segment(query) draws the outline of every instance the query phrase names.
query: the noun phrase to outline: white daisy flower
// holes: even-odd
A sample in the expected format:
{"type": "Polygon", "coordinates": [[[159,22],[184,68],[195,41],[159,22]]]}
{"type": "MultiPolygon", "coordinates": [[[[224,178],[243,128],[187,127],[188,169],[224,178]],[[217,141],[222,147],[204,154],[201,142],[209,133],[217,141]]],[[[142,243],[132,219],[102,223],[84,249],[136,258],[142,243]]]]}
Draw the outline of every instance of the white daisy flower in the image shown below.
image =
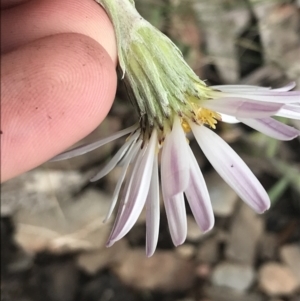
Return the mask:
{"type": "Polygon", "coordinates": [[[192,103],[193,110],[190,118],[180,111],[173,114],[164,129],[151,128],[144,132],[138,124],[119,132],[110,137],[66,151],[52,160],[63,160],[84,154],[116,139],[129,134],[125,143],[104,168],[90,180],[97,181],[106,175],[117,165],[122,165],[122,171],[114,192],[110,209],[107,215],[106,220],[110,217],[119,198],[119,207],[112,231],[107,243],[109,247],[128,233],[137,220],[142,210],[146,205],[146,253],[148,257],[154,253],[158,238],[160,211],[160,185],[161,188],[171,236],[175,246],[182,244],[186,240],[187,230],[187,223],[184,194],[197,223],[203,232],[209,231],[214,226],[214,217],[208,191],[203,176],[187,140],[185,133],[191,130],[203,152],[215,169],[240,197],[244,201],[258,213],[262,213],[270,207],[270,201],[268,195],[262,186],[247,166],[231,147],[215,133],[205,125],[214,128],[217,121],[221,120],[222,116],[240,121],[263,133],[280,140],[290,140],[298,136],[300,132],[296,129],[274,119],[269,116],[279,114],[284,106],[284,114],[294,112],[296,118],[300,119],[300,106],[296,104],[283,105],[282,102],[295,102],[300,96],[300,92],[289,92],[272,90],[268,92],[258,87],[250,87],[229,86],[218,86],[211,90],[211,95],[216,95],[221,97],[202,102],[204,107],[198,107],[192,103]],[[160,182],[159,177],[158,157],[160,151],[161,157],[160,182]],[[125,179],[125,183],[122,194],[120,190],[125,179]]]}
{"type": "Polygon", "coordinates": [[[110,217],[119,199],[119,205],[115,222],[107,243],[109,247],[127,234],[136,222],[142,210],[146,205],[146,253],[148,257],[154,253],[158,239],[160,211],[160,188],[161,188],[171,236],[174,245],[178,246],[184,242],[187,234],[187,222],[185,204],[186,198],[197,223],[203,232],[209,231],[214,226],[214,217],[208,191],[203,176],[187,140],[186,133],[192,131],[201,149],[214,168],[245,202],[257,212],[262,213],[270,207],[270,200],[265,190],[240,157],[213,131],[218,121],[233,122],[242,122],[263,133],[280,140],[291,140],[299,135],[299,131],[272,118],[271,116],[282,116],[300,119],[300,91],[289,91],[294,87],[293,83],[282,88],[273,90],[252,86],[220,86],[208,87],[185,62],[180,51],[170,40],[141,17],[135,9],[133,0],[97,0],[107,12],[115,27],[118,49],[119,67],[131,100],[140,117],[140,122],[107,138],[64,152],[53,160],[61,160],[84,154],[128,134],[126,142],[103,169],[90,180],[95,181],[105,176],[117,165],[122,166],[121,174],[112,197],[112,202],[106,220],[110,217]],[[158,156],[161,151],[161,165],[159,177],[158,156]]]}

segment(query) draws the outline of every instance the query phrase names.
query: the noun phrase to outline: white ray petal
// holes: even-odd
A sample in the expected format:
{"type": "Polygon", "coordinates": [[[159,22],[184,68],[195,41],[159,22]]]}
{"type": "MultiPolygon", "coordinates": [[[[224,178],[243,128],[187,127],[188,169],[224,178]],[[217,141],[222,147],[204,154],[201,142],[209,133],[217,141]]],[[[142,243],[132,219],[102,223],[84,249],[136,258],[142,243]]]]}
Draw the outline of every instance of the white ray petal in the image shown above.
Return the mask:
{"type": "Polygon", "coordinates": [[[158,161],[156,154],[153,162],[153,166],[152,175],[149,191],[146,202],[146,256],[151,257],[155,251],[157,244],[159,232],[160,212],[160,205],[159,186],[158,165],[158,161]]]}
{"type": "MultiPolygon", "coordinates": [[[[134,152],[135,154],[133,160],[133,167],[130,169],[128,171],[124,187],[123,188],[122,194],[115,219],[113,226],[106,244],[107,248],[111,246],[116,242],[111,240],[111,235],[115,232],[116,228],[119,224],[120,219],[122,214],[123,214],[123,208],[122,204],[123,204],[131,187],[132,183],[132,176],[134,171],[135,173],[135,166],[139,165],[144,151],[139,148],[138,151],[134,152]]],[[[141,140],[137,142],[141,148],[142,142],[142,141],[141,140]]]]}
{"type": "Polygon", "coordinates": [[[128,233],[138,218],[145,204],[146,200],[149,190],[153,166],[153,162],[155,154],[157,143],[157,134],[156,130],[153,130],[150,140],[147,146],[145,146],[145,150],[141,151],[136,162],[135,163],[131,177],[130,182],[125,198],[120,204],[121,210],[120,218],[116,221],[117,223],[110,236],[108,244],[110,245],[114,242],[120,239],[128,233]]]}
{"type": "Polygon", "coordinates": [[[226,98],[239,98],[255,100],[262,102],[280,103],[285,104],[291,103],[295,103],[299,102],[300,98],[300,91],[287,91],[283,92],[274,90],[268,90],[266,91],[259,91],[255,92],[251,91],[244,92],[244,91],[239,93],[237,92],[213,92],[211,93],[212,97],[221,98],[225,99],[226,98]]]}
{"type": "Polygon", "coordinates": [[[287,118],[300,120],[300,105],[298,104],[294,104],[292,105],[285,105],[274,115],[276,116],[285,117],[287,118]]]}
{"type": "MultiPolygon", "coordinates": [[[[126,155],[118,162],[117,166],[123,167],[122,166],[126,163],[125,162],[126,155]]],[[[135,147],[135,155],[133,155],[131,161],[130,160],[129,164],[133,163],[136,155],[139,149],[136,149],[135,147]]],[[[141,140],[140,140],[141,142],[143,141],[141,140]]],[[[140,134],[140,131],[139,132],[140,134]]]]}
{"type": "Polygon", "coordinates": [[[136,144],[132,144],[128,152],[125,156],[124,161],[120,175],[114,191],[113,194],[110,207],[103,222],[105,223],[110,217],[114,209],[117,202],[121,187],[125,177],[129,165],[133,158],[134,159],[136,158],[135,157],[142,144],[142,141],[138,141],[136,144]]]}
{"type": "Polygon", "coordinates": [[[265,190],[257,179],[240,157],[236,154],[232,148],[214,132],[203,126],[199,126],[191,123],[190,125],[197,141],[202,150],[214,168],[220,175],[236,192],[244,201],[258,213],[262,213],[270,207],[270,200],[268,195],[265,190]]]}
{"type": "Polygon", "coordinates": [[[164,190],[164,186],[162,186],[163,195],[168,224],[172,240],[175,246],[181,245],[185,241],[187,233],[187,221],[186,212],[183,193],[180,193],[170,198],[165,198],[164,190]]]}
{"type": "Polygon", "coordinates": [[[124,188],[123,189],[122,195],[118,208],[117,214],[115,218],[114,224],[111,231],[109,238],[108,238],[106,246],[109,247],[113,245],[117,240],[116,239],[112,239],[113,234],[116,233],[118,226],[120,229],[120,221],[122,216],[124,212],[125,202],[126,199],[128,199],[128,195],[132,186],[133,182],[132,179],[133,177],[136,173],[137,168],[140,164],[143,156],[144,150],[139,149],[134,160],[133,161],[133,167],[128,174],[127,177],[124,188]]]}
{"type": "Polygon", "coordinates": [[[179,118],[176,118],[173,125],[173,128],[170,134],[167,134],[164,142],[161,159],[161,175],[166,194],[168,198],[173,196],[185,190],[188,184],[189,176],[189,161],[187,160],[188,156],[186,138],[183,130],[181,126],[179,118]]]}
{"type": "Polygon", "coordinates": [[[283,105],[276,103],[266,103],[244,98],[237,98],[229,97],[227,98],[221,98],[211,99],[204,102],[203,106],[209,109],[216,111],[233,116],[237,117],[246,118],[257,118],[268,117],[275,114],[280,110],[283,105]]]}
{"type": "Polygon", "coordinates": [[[270,91],[285,92],[289,91],[295,88],[296,86],[296,82],[291,82],[282,87],[273,89],[270,91]]]}
{"type": "Polygon", "coordinates": [[[139,125],[134,125],[126,129],[120,131],[108,137],[103,139],[99,139],[94,142],[82,145],[66,151],[56,156],[50,160],[50,162],[57,161],[59,161],[72,158],[78,156],[79,156],[94,150],[106,144],[123,136],[136,130],[138,126],[139,125]]]}
{"type": "Polygon", "coordinates": [[[220,113],[221,117],[221,121],[227,123],[235,124],[236,123],[240,123],[240,121],[236,118],[232,116],[218,112],[219,115],[220,113]]]}
{"type": "Polygon", "coordinates": [[[219,90],[223,92],[245,92],[250,91],[248,92],[261,91],[267,91],[271,89],[270,87],[263,87],[251,85],[217,85],[213,86],[210,86],[210,88],[212,88],[216,90],[219,90]]]}
{"type": "Polygon", "coordinates": [[[278,121],[270,117],[266,118],[258,119],[252,119],[240,118],[240,121],[252,128],[262,133],[271,137],[279,140],[286,141],[291,140],[299,136],[300,132],[296,129],[292,127],[278,121]]]}
{"type": "Polygon", "coordinates": [[[209,194],[207,188],[206,184],[201,171],[192,151],[189,146],[190,160],[191,161],[190,168],[190,178],[188,186],[186,190],[185,189],[185,194],[189,203],[191,209],[198,225],[203,232],[206,232],[212,229],[214,225],[214,216],[209,194]]]}
{"type": "Polygon", "coordinates": [[[117,164],[123,157],[126,153],[130,147],[136,140],[138,138],[139,132],[138,130],[137,132],[132,135],[123,145],[115,155],[110,160],[103,169],[99,171],[96,175],[91,178],[90,181],[93,182],[98,180],[107,175],[117,164]]]}
{"type": "Polygon", "coordinates": [[[295,89],[296,83],[294,82],[292,82],[282,87],[273,89],[270,87],[263,87],[251,85],[220,85],[210,86],[211,88],[225,92],[233,92],[237,93],[241,92],[242,93],[247,92],[249,93],[254,92],[269,91],[282,92],[286,92],[292,90],[294,87],[295,89]]]}

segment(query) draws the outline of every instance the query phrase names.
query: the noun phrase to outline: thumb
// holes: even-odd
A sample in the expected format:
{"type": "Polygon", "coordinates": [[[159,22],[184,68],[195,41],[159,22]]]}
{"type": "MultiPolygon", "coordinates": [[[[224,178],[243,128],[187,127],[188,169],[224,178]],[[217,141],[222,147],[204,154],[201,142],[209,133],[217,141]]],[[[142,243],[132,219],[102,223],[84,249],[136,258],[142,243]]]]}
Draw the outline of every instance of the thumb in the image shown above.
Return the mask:
{"type": "Polygon", "coordinates": [[[98,126],[108,113],[114,99],[116,88],[116,77],[115,66],[110,57],[101,45],[89,37],[79,34],[70,33],[55,35],[36,40],[21,47],[14,51],[2,56],[1,73],[2,80],[1,85],[2,96],[1,100],[2,110],[1,140],[2,148],[2,181],[6,180],[39,165],[73,144],[85,136],[98,126]]]}

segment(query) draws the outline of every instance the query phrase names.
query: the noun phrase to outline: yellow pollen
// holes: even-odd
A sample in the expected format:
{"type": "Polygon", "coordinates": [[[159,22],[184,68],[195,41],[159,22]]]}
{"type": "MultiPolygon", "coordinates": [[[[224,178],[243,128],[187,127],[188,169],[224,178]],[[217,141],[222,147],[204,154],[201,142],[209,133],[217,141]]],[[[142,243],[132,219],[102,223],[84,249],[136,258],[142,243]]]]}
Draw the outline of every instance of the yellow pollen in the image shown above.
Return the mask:
{"type": "MultiPolygon", "coordinates": [[[[198,108],[195,112],[195,117],[196,121],[200,124],[204,124],[208,125],[212,128],[215,129],[218,121],[221,120],[221,115],[216,112],[203,108],[198,108]]],[[[181,120],[181,124],[184,131],[186,133],[190,132],[191,130],[190,126],[188,122],[185,118],[182,118],[181,120]]]]}
{"type": "Polygon", "coordinates": [[[187,133],[191,131],[190,124],[189,126],[188,122],[184,119],[181,120],[181,125],[185,133],[187,133]]]}
{"type": "Polygon", "coordinates": [[[221,115],[216,112],[207,109],[201,108],[199,108],[196,114],[197,118],[202,124],[206,124],[210,126],[211,128],[215,129],[216,127],[215,125],[217,124],[218,120],[221,120],[221,115]]]}

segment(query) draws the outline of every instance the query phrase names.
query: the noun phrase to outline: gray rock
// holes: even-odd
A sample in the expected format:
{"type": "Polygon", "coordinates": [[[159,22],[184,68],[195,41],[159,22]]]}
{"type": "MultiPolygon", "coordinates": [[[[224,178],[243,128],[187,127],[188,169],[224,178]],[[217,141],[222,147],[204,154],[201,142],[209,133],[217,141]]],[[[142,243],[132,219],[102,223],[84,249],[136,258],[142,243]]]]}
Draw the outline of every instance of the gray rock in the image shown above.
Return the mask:
{"type": "Polygon", "coordinates": [[[220,0],[216,1],[195,1],[193,6],[200,23],[200,27],[203,31],[206,37],[207,51],[211,58],[213,63],[217,68],[224,83],[237,82],[240,73],[237,49],[236,44],[238,36],[242,33],[249,24],[251,17],[250,11],[244,3],[238,0],[234,0],[229,2],[225,0],[220,0]],[[218,16],[218,22],[215,22],[215,16],[218,16]]]}
{"type": "Polygon", "coordinates": [[[291,245],[286,245],[280,248],[280,255],[281,259],[291,270],[294,274],[298,280],[299,286],[300,284],[300,245],[298,244],[289,244],[291,245]]]}
{"type": "Polygon", "coordinates": [[[104,247],[94,251],[90,252],[83,252],[77,256],[77,263],[78,267],[82,269],[86,272],[93,275],[102,269],[120,263],[123,259],[125,255],[129,250],[128,245],[126,239],[122,239],[109,248],[104,247]]]}
{"type": "Polygon", "coordinates": [[[106,195],[99,191],[94,189],[88,189],[78,196],[65,201],[61,204],[57,203],[55,207],[47,208],[36,213],[30,212],[26,210],[20,210],[14,216],[16,227],[15,239],[26,251],[33,252],[44,251],[46,250],[57,253],[63,253],[68,251],[91,250],[99,248],[104,246],[110,229],[109,223],[103,225],[103,220],[106,214],[110,204],[110,196],[106,195]]]}
{"type": "Polygon", "coordinates": [[[213,209],[216,216],[224,217],[228,217],[233,213],[238,197],[232,188],[219,176],[217,172],[213,171],[213,172],[209,173],[205,178],[211,199],[213,209]]]}
{"type": "Polygon", "coordinates": [[[299,64],[294,64],[300,60],[300,44],[299,27],[300,19],[296,4],[290,3],[289,4],[282,0],[276,1],[259,1],[251,0],[253,10],[258,20],[258,24],[261,38],[264,50],[263,53],[267,62],[272,62],[279,66],[285,73],[288,77],[296,81],[299,86],[300,81],[300,68],[299,64]]]}
{"type": "Polygon", "coordinates": [[[33,214],[57,207],[58,202],[62,203],[72,195],[76,194],[88,182],[89,177],[77,171],[48,170],[43,167],[40,167],[35,169],[17,177],[6,182],[2,185],[1,206],[1,216],[9,215],[13,214],[17,211],[24,210],[33,214]]]}
{"type": "Polygon", "coordinates": [[[291,296],[297,289],[299,287],[297,278],[293,273],[290,268],[285,265],[274,262],[270,262],[265,264],[261,267],[259,271],[259,275],[258,279],[261,290],[265,293],[270,296],[291,296]]]}
{"type": "Polygon", "coordinates": [[[217,235],[213,235],[213,236],[208,238],[201,243],[201,245],[197,248],[197,252],[196,259],[199,262],[203,262],[207,263],[212,264],[216,263],[219,259],[219,244],[220,240],[218,236],[217,235]]]}
{"type": "Polygon", "coordinates": [[[114,191],[117,183],[121,174],[122,170],[122,167],[120,166],[116,166],[107,176],[106,174],[105,181],[106,181],[105,190],[109,193],[113,194],[114,191]]]}
{"type": "Polygon", "coordinates": [[[225,254],[228,259],[251,265],[253,264],[255,257],[258,243],[261,236],[263,232],[263,222],[260,216],[255,213],[252,209],[245,204],[241,204],[241,208],[235,216],[231,225],[230,234],[226,248],[225,254]]]}
{"type": "Polygon", "coordinates": [[[196,250],[195,246],[191,244],[185,243],[185,244],[178,246],[175,250],[176,253],[180,256],[185,259],[189,259],[193,258],[196,252],[196,250]]]}
{"type": "Polygon", "coordinates": [[[252,6],[258,20],[260,32],[264,49],[265,56],[268,61],[279,61],[284,60],[288,52],[298,47],[300,39],[298,30],[299,22],[299,15],[296,6],[292,4],[288,5],[281,5],[285,2],[281,0],[277,1],[258,1],[252,0],[252,6]]]}
{"type": "Polygon", "coordinates": [[[217,265],[214,270],[212,274],[211,280],[214,285],[221,286],[225,286],[236,290],[242,292],[246,290],[251,286],[255,279],[255,274],[254,270],[251,266],[228,262],[224,262],[217,265]]]}
{"type": "Polygon", "coordinates": [[[203,233],[197,224],[195,220],[192,216],[188,215],[187,218],[187,241],[193,242],[197,242],[207,235],[208,234],[203,233]]]}
{"type": "Polygon", "coordinates": [[[135,249],[125,255],[122,261],[119,265],[114,267],[113,270],[123,283],[135,289],[142,290],[154,290],[166,292],[172,292],[185,290],[190,288],[193,284],[195,278],[195,274],[193,262],[185,259],[177,255],[172,251],[163,251],[157,250],[151,258],[146,257],[144,249],[135,249]]]}
{"type": "Polygon", "coordinates": [[[259,244],[259,255],[260,259],[265,260],[272,260],[276,258],[277,257],[278,247],[278,239],[276,234],[272,233],[265,233],[261,238],[259,244]]]}
{"type": "Polygon", "coordinates": [[[204,289],[204,293],[209,299],[207,300],[226,301],[264,301],[265,299],[261,296],[258,294],[253,293],[247,294],[225,287],[212,286],[210,287],[205,287],[204,289]]]}

